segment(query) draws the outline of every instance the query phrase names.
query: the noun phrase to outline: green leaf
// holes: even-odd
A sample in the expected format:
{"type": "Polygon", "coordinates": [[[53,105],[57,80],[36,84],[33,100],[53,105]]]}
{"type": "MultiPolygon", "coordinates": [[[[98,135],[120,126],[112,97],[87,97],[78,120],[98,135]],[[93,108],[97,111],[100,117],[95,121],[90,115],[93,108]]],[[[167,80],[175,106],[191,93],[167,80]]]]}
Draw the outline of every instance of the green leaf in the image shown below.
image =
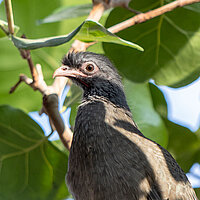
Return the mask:
{"type": "Polygon", "coordinates": [[[161,90],[155,85],[151,83],[149,83],[149,87],[151,94],[153,102],[154,108],[160,115],[162,117],[167,118],[168,114],[167,103],[163,94],[161,90]]]}
{"type": "Polygon", "coordinates": [[[59,140],[55,140],[51,142],[52,144],[62,152],[68,156],[69,156],[69,152],[63,144],[60,139],[59,140]]]}
{"type": "Polygon", "coordinates": [[[70,124],[72,128],[73,128],[75,124],[75,120],[77,112],[77,109],[81,101],[82,95],[82,90],[77,85],[73,84],[72,84],[69,91],[68,92],[63,105],[67,108],[70,107],[71,107],[70,118],[70,124]]]}
{"type": "Polygon", "coordinates": [[[185,172],[188,172],[192,165],[196,162],[200,162],[200,156],[199,158],[200,148],[200,139],[197,134],[192,132],[188,129],[184,127],[174,123],[166,119],[165,120],[165,124],[168,130],[169,136],[168,151],[173,155],[176,160],[180,165],[185,172]]]}
{"type": "Polygon", "coordinates": [[[78,106],[81,104],[76,102],[72,105],[71,105],[70,120],[71,129],[74,130],[76,116],[77,114],[78,106]]]}
{"type": "Polygon", "coordinates": [[[78,27],[72,32],[70,34],[66,35],[59,36],[46,38],[38,39],[25,39],[13,36],[12,40],[14,44],[17,48],[28,49],[34,49],[44,47],[57,46],[65,43],[71,40],[76,35],[75,39],[77,39],[86,42],[98,41],[101,42],[109,42],[131,47],[141,51],[143,51],[143,48],[138,45],[128,41],[122,39],[113,34],[103,27],[100,23],[90,20],[86,20],[78,27]]]}
{"type": "MultiPolygon", "coordinates": [[[[173,86],[183,86],[195,80],[200,73],[199,66],[200,68],[200,58],[199,54],[200,50],[200,12],[198,11],[200,3],[197,3],[186,7],[178,8],[173,11],[140,24],[134,26],[120,32],[117,35],[127,40],[141,44],[145,48],[145,53],[134,51],[123,46],[118,46],[114,44],[110,44],[104,43],[103,45],[106,55],[110,57],[121,72],[131,80],[138,82],[145,82],[152,78],[159,84],[173,86]]],[[[120,8],[115,8],[110,14],[106,23],[106,27],[109,27],[131,17],[131,14],[127,11],[120,8]]],[[[145,12],[156,8],[161,5],[159,0],[152,0],[148,1],[144,0],[133,0],[130,5],[135,9],[145,12]]]]}
{"type": "MultiPolygon", "coordinates": [[[[7,36],[6,32],[7,33],[9,33],[8,28],[8,23],[2,20],[0,20],[0,38],[3,37],[7,36]]],[[[15,25],[14,26],[14,34],[15,36],[18,31],[19,31],[19,27],[15,25]]]]}
{"type": "Polygon", "coordinates": [[[65,183],[65,176],[67,169],[67,156],[52,145],[44,135],[41,128],[27,115],[23,112],[17,109],[7,106],[0,106],[0,185],[1,185],[0,189],[1,199],[32,200],[38,199],[43,200],[60,200],[69,196],[65,183]]]}
{"type": "Polygon", "coordinates": [[[200,188],[194,188],[195,191],[198,198],[200,198],[200,188]]]}
{"type": "Polygon", "coordinates": [[[68,92],[64,102],[64,106],[68,107],[67,108],[72,106],[72,105],[76,103],[80,103],[82,95],[82,91],[81,88],[74,84],[72,84],[68,92]]]}
{"type": "Polygon", "coordinates": [[[122,82],[124,82],[124,87],[128,103],[133,114],[133,119],[135,120],[141,131],[145,136],[153,140],[158,143],[164,147],[166,147],[168,142],[168,135],[167,130],[164,123],[162,119],[159,115],[154,109],[152,98],[149,87],[148,83],[146,84],[140,84],[134,83],[126,79],[122,82]]]}
{"type": "Polygon", "coordinates": [[[77,17],[84,16],[88,15],[90,11],[92,8],[92,4],[85,4],[81,5],[78,5],[69,7],[67,6],[56,9],[51,15],[49,15],[43,19],[37,21],[38,24],[48,23],[57,22],[66,19],[76,18],[77,17]]]}
{"type": "Polygon", "coordinates": [[[68,35],[64,35],[53,37],[44,38],[40,39],[27,39],[21,38],[14,36],[12,36],[12,40],[15,46],[20,49],[35,49],[43,47],[48,47],[57,46],[65,43],[69,41],[78,33],[81,28],[83,24],[81,24],[81,25],[68,35]]]}

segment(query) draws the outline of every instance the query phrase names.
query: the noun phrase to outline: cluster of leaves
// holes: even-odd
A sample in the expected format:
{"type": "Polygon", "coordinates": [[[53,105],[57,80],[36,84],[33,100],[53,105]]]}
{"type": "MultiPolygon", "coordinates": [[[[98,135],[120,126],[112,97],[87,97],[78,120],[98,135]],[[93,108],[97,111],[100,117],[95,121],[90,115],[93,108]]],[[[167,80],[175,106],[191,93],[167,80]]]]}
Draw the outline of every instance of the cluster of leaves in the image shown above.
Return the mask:
{"type": "MultiPolygon", "coordinates": [[[[89,21],[83,22],[88,12],[88,4],[90,0],[67,1],[29,0],[13,0],[14,18],[16,24],[20,26],[19,34],[25,33],[28,38],[36,38],[51,37],[55,35],[64,35],[53,39],[53,45],[70,41],[64,45],[51,48],[43,48],[32,51],[33,62],[42,64],[46,82],[52,83],[52,73],[59,65],[59,60],[71,45],[70,38],[75,37],[84,41],[89,41],[93,40],[118,43],[114,44],[106,43],[93,45],[89,50],[104,54],[111,58],[123,77],[124,85],[129,105],[133,113],[134,119],[143,133],[169,150],[186,173],[194,162],[200,162],[200,140],[198,133],[194,133],[186,128],[170,122],[167,118],[167,105],[163,93],[154,85],[147,82],[153,78],[157,84],[162,84],[174,87],[184,86],[196,79],[199,75],[200,29],[200,5],[196,4],[182,8],[178,8],[174,11],[133,27],[126,29],[118,34],[123,40],[108,32],[100,24],[89,21]],[[131,42],[138,42],[146,51],[141,52],[127,46],[141,48],[131,42]],[[42,24],[36,25],[39,19],[42,24]],[[71,32],[70,36],[65,34],[71,32]]],[[[21,85],[14,94],[9,95],[8,91],[16,82],[20,73],[29,73],[26,62],[22,60],[17,49],[4,34],[0,31],[0,52],[1,56],[0,77],[1,82],[0,95],[0,104],[6,104],[10,106],[1,105],[0,110],[0,200],[22,199],[50,199],[59,200],[70,196],[65,184],[65,175],[67,168],[67,153],[63,151],[59,142],[50,142],[36,122],[30,119],[26,113],[40,109],[41,103],[41,97],[39,93],[35,93],[25,85],[21,85]],[[16,109],[9,106],[17,107],[22,110],[16,109]]],[[[108,27],[131,17],[132,13],[122,8],[115,8],[106,16],[102,18],[101,23],[108,27]]],[[[71,124],[73,125],[77,107],[81,96],[81,91],[73,85],[65,101],[65,107],[71,107],[71,124]]],[[[15,36],[13,40],[16,46],[35,49],[44,46],[51,46],[52,42],[49,38],[37,40],[22,40],[15,36]]],[[[130,6],[143,12],[162,6],[160,0],[133,0],[130,6]]],[[[0,4],[0,19],[6,21],[4,3],[0,4]]],[[[0,25],[7,29],[7,25],[1,20],[0,25]]],[[[166,0],[165,3],[170,3],[166,0]]]]}

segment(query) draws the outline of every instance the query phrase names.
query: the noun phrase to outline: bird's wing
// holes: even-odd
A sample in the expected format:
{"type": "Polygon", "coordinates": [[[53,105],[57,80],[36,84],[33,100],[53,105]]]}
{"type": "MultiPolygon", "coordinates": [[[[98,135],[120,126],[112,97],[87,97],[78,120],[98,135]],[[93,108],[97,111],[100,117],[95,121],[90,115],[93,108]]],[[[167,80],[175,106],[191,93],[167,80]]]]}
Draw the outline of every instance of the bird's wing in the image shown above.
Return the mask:
{"type": "Polygon", "coordinates": [[[169,152],[159,145],[143,136],[141,132],[137,128],[130,116],[126,114],[118,108],[118,112],[115,112],[117,117],[113,118],[108,116],[114,114],[109,112],[105,118],[106,128],[109,133],[115,133],[113,136],[115,143],[118,147],[117,152],[126,155],[120,155],[128,159],[131,166],[135,168],[140,176],[139,180],[140,184],[141,190],[145,191],[149,199],[177,199],[177,197],[181,199],[187,199],[196,200],[197,198],[185,174],[175,160],[170,154],[169,152]],[[149,183],[149,187],[147,186],[149,183]],[[181,195],[179,194],[184,193],[181,195]]]}
{"type": "Polygon", "coordinates": [[[112,157],[114,161],[112,165],[116,167],[116,165],[120,167],[119,172],[121,169],[121,174],[123,174],[123,178],[128,182],[129,180],[129,186],[134,188],[139,196],[136,198],[140,200],[146,199],[153,200],[163,200],[160,188],[158,182],[155,181],[155,177],[154,172],[145,154],[141,148],[129,138],[132,134],[131,130],[138,135],[143,139],[142,135],[135,126],[127,121],[120,121],[119,119],[113,124],[111,119],[106,119],[110,121],[108,123],[102,122],[101,127],[104,131],[104,134],[108,136],[109,152],[112,157]]]}

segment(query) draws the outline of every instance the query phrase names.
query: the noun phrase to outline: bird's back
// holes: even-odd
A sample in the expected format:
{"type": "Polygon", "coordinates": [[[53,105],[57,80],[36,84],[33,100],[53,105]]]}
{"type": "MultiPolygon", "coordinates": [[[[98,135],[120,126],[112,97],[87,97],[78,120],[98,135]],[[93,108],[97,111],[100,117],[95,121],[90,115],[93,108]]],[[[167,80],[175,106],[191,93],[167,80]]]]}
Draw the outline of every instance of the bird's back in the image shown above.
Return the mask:
{"type": "Polygon", "coordinates": [[[170,154],[163,148],[154,142],[144,137],[137,128],[131,117],[130,112],[122,108],[116,106],[108,101],[94,98],[83,103],[79,108],[76,120],[75,129],[72,145],[70,152],[67,180],[68,185],[73,195],[76,200],[140,200],[162,200],[166,199],[173,200],[196,200],[197,198],[187,178],[182,170],[170,154]]]}

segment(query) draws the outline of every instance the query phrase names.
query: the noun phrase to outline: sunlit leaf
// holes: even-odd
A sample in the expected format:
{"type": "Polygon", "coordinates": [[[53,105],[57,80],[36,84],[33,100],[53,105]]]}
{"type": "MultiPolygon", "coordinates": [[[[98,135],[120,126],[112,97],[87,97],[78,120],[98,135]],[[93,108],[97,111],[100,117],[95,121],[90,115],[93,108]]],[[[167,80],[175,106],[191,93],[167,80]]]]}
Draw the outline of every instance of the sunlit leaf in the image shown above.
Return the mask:
{"type": "Polygon", "coordinates": [[[70,18],[74,18],[82,16],[88,15],[90,11],[92,8],[92,4],[82,4],[84,5],[79,5],[71,7],[62,7],[55,10],[52,14],[48,16],[43,19],[37,21],[38,24],[49,23],[55,22],[70,18]]]}
{"type": "Polygon", "coordinates": [[[85,42],[99,41],[100,42],[108,42],[122,45],[131,47],[141,51],[143,51],[143,48],[138,45],[128,41],[124,40],[113,34],[103,27],[100,23],[91,20],[87,20],[84,22],[72,32],[70,34],[66,35],[59,36],[46,38],[38,39],[25,39],[13,36],[12,40],[17,48],[28,49],[34,49],[44,47],[57,46],[65,43],[69,41],[73,38],[78,39],[85,42]]]}
{"type": "Polygon", "coordinates": [[[69,193],[65,184],[65,176],[67,169],[67,156],[60,151],[48,141],[48,138],[44,136],[42,129],[27,115],[21,111],[8,106],[0,106],[0,185],[1,185],[0,189],[1,199],[32,200],[38,199],[43,200],[60,200],[69,197],[69,193]]]}

